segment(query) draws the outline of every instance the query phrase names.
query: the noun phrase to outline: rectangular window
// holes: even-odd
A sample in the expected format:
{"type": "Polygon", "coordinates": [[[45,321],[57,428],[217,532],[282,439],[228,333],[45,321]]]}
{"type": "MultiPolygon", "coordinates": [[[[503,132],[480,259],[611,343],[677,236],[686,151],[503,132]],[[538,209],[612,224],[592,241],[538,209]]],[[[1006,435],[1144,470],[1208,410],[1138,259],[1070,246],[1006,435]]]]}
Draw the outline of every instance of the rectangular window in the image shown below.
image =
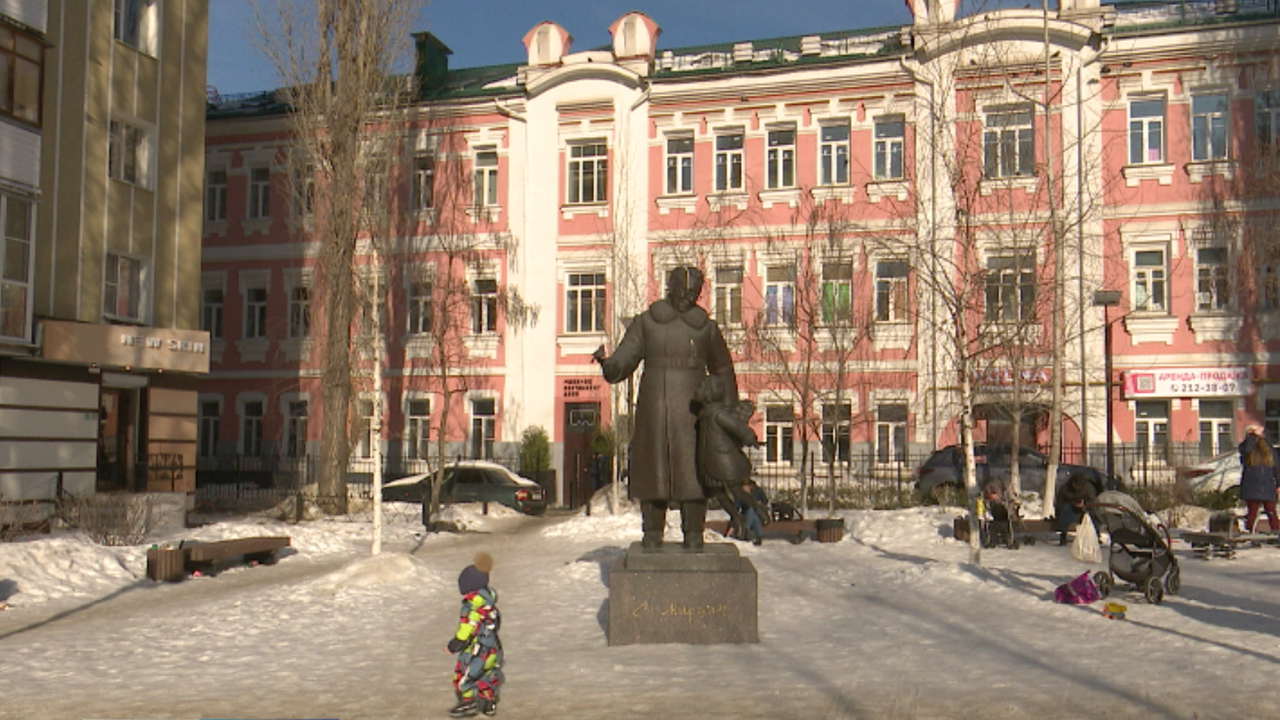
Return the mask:
{"type": "Polygon", "coordinates": [[[883,261],[876,264],[875,299],[875,321],[880,322],[904,322],[907,318],[908,264],[900,261],[883,261]]]}
{"type": "Polygon", "coordinates": [[[249,176],[247,218],[252,219],[264,219],[270,217],[270,169],[265,167],[250,169],[249,176]]]}
{"type": "Polygon", "coordinates": [[[245,312],[243,337],[249,339],[266,337],[267,297],[267,289],[262,287],[251,287],[244,290],[245,304],[245,312]]]}
{"type": "Polygon", "coordinates": [[[1166,302],[1166,279],[1167,281],[1164,250],[1141,250],[1134,253],[1133,305],[1134,311],[1165,311],[1167,307],[1166,302]]]}
{"type": "Polygon", "coordinates": [[[209,333],[212,340],[222,338],[223,326],[224,293],[222,288],[203,288],[201,302],[201,329],[209,333]]]}
{"type": "Polygon", "coordinates": [[[881,464],[896,463],[905,463],[907,450],[907,428],[908,412],[906,404],[878,404],[876,411],[876,461],[881,464]]]}
{"type": "Polygon", "coordinates": [[[1167,401],[1136,401],[1135,406],[1136,413],[1135,426],[1135,440],[1139,459],[1144,462],[1162,461],[1165,457],[1168,441],[1169,406],[1167,401]]]}
{"type": "Polygon", "coordinates": [[[134,48],[138,48],[141,35],[142,13],[145,0],[114,0],[113,38],[134,48]]]}
{"type": "Polygon", "coordinates": [[[795,280],[795,265],[767,266],[765,274],[765,324],[769,326],[790,326],[794,320],[795,280]]]}
{"type": "Polygon", "coordinates": [[[142,296],[143,278],[143,260],[108,252],[105,259],[105,268],[103,310],[105,315],[131,321],[141,321],[143,312],[142,296]]]}
{"type": "Polygon", "coordinates": [[[493,455],[493,447],[496,436],[496,401],[492,399],[473,399],[471,405],[472,412],[471,445],[472,457],[478,459],[491,459],[493,455]]]}
{"type": "MultiPolygon", "coordinates": [[[[293,195],[293,212],[295,217],[306,217],[312,215],[314,211],[316,188],[316,174],[314,166],[309,164],[302,167],[296,168],[293,173],[292,191],[293,195]]],[[[366,208],[377,205],[372,201],[375,196],[371,190],[377,184],[366,181],[365,189],[366,195],[362,207],[366,208]]]]}
{"type": "Polygon", "coordinates": [[[306,456],[307,445],[308,401],[303,400],[289,402],[287,407],[286,448],[286,457],[299,458],[306,456]]]}
{"type": "Polygon", "coordinates": [[[606,144],[601,142],[570,145],[567,173],[567,204],[580,204],[603,203],[607,201],[608,165],[606,144]]]}
{"type": "Polygon", "coordinates": [[[743,168],[744,164],[744,135],[741,131],[720,135],[715,138],[715,185],[714,189],[718,192],[742,190],[744,186],[743,168]]]}
{"type": "Polygon", "coordinates": [[[1272,90],[1259,92],[1255,100],[1255,114],[1256,136],[1259,154],[1264,155],[1274,155],[1280,147],[1280,91],[1272,90]]]}
{"type": "Polygon", "coordinates": [[[820,130],[819,159],[819,184],[827,186],[848,184],[849,178],[849,144],[850,130],[847,124],[821,126],[820,130]]]}
{"type": "Polygon", "coordinates": [[[795,129],[773,130],[767,133],[766,166],[766,186],[771,189],[794,187],[795,181],[795,129]]]}
{"type": "Polygon", "coordinates": [[[145,176],[148,160],[148,135],[145,130],[126,121],[114,119],[109,122],[109,142],[108,146],[109,172],[110,177],[137,185],[146,185],[145,176]]]}
{"type": "Polygon", "coordinates": [[[227,174],[225,170],[210,170],[206,176],[205,203],[205,222],[211,222],[223,221],[227,219],[227,174]]]}
{"type": "Polygon", "coordinates": [[[1199,405],[1199,447],[1201,459],[1206,459],[1235,449],[1235,444],[1233,426],[1234,402],[1229,400],[1221,401],[1200,400],[1199,405]]]}
{"type": "Polygon", "coordinates": [[[1207,161],[1228,158],[1229,131],[1227,123],[1228,103],[1226,94],[1194,95],[1191,101],[1192,145],[1192,161],[1207,161]]]}
{"type": "Polygon", "coordinates": [[[1222,311],[1230,308],[1228,250],[1224,247],[1210,247],[1196,249],[1196,310],[1204,312],[1222,311]]]}
{"type": "Polygon", "coordinates": [[[1271,264],[1262,266],[1259,270],[1260,281],[1259,296],[1259,309],[1265,311],[1274,311],[1280,309],[1280,265],[1271,264]]]}
{"type": "Polygon", "coordinates": [[[299,338],[308,336],[310,327],[310,296],[309,287],[302,285],[291,287],[289,292],[288,309],[288,319],[287,336],[291,338],[299,338]]]}
{"type": "Polygon", "coordinates": [[[0,26],[0,116],[10,117],[38,127],[42,124],[42,100],[41,96],[45,45],[37,39],[8,26],[0,26]]]}
{"type": "Polygon", "coordinates": [[[988,178],[1003,178],[1034,175],[1034,140],[1032,122],[1032,112],[1028,109],[1018,109],[987,114],[983,139],[984,149],[984,176],[988,178]]]}
{"type": "Polygon", "coordinates": [[[744,275],[742,266],[733,267],[717,267],[714,272],[713,279],[713,309],[715,321],[722,327],[740,326],[742,322],[742,287],[744,275]]]}
{"type": "Polygon", "coordinates": [[[353,449],[353,453],[357,458],[366,459],[372,457],[372,451],[376,440],[374,432],[375,424],[375,405],[373,401],[368,399],[361,399],[356,401],[357,422],[357,432],[353,449]]]}
{"type": "Polygon", "coordinates": [[[851,404],[823,404],[822,409],[821,443],[822,449],[822,461],[825,463],[833,461],[841,463],[848,463],[850,459],[850,434],[851,404]]]}
{"type": "Polygon", "coordinates": [[[1280,400],[1274,399],[1267,399],[1264,404],[1264,425],[1265,435],[1269,443],[1274,447],[1280,444],[1280,400]]]}
{"type": "Polygon", "coordinates": [[[29,338],[28,325],[31,289],[31,272],[34,225],[34,203],[0,193],[0,226],[3,244],[0,248],[0,336],[25,340],[29,338]]]}
{"type": "Polygon", "coordinates": [[[567,279],[565,333],[597,333],[605,331],[605,273],[576,273],[569,275],[567,279]]]}
{"type": "Polygon", "coordinates": [[[423,211],[432,208],[434,204],[434,187],[435,159],[433,155],[427,154],[414,156],[412,164],[410,207],[416,211],[423,211]]]}
{"type": "Polygon", "coordinates": [[[219,436],[219,423],[221,408],[219,401],[200,401],[199,407],[198,448],[199,456],[203,458],[211,458],[217,455],[219,436]]]}
{"type": "Polygon", "coordinates": [[[988,257],[985,281],[986,307],[985,320],[989,322],[1012,323],[1029,321],[1035,317],[1036,283],[1034,257],[1011,256],[988,257]]]}
{"type": "Polygon", "coordinates": [[[826,325],[847,324],[852,318],[851,298],[852,292],[852,262],[827,262],[822,265],[821,310],[822,323],[826,325]]]}
{"type": "Polygon", "coordinates": [[[262,450],[264,403],[259,401],[244,402],[241,429],[241,450],[243,455],[249,457],[258,457],[262,455],[262,450]]]}
{"type": "Polygon", "coordinates": [[[693,193],[693,141],[692,137],[667,138],[666,149],[666,179],[665,192],[669,195],[693,193]]]}
{"type": "Polygon", "coordinates": [[[475,155],[474,164],[473,186],[474,192],[473,202],[476,207],[489,207],[498,205],[498,172],[499,164],[497,151],[492,149],[478,149],[475,155]]]}
{"type": "Polygon", "coordinates": [[[429,457],[430,400],[425,399],[414,399],[408,401],[406,409],[406,420],[405,455],[410,458],[417,459],[425,459],[429,457]]]}
{"type": "Polygon", "coordinates": [[[409,334],[414,335],[428,334],[432,332],[432,283],[428,281],[412,282],[408,289],[408,306],[407,313],[409,325],[408,330],[409,334]]]}
{"type": "Polygon", "coordinates": [[[497,283],[496,279],[484,278],[473,281],[471,302],[472,330],[473,334],[492,333],[496,332],[499,301],[497,283]]]}
{"type": "Polygon", "coordinates": [[[1129,101],[1129,164],[1161,163],[1165,160],[1163,150],[1165,103],[1164,98],[1149,98],[1129,101]]]}
{"type": "Polygon", "coordinates": [[[874,145],[873,149],[874,175],[875,180],[898,180],[904,178],[903,159],[905,121],[902,116],[890,116],[876,120],[874,128],[874,145]]]}
{"type": "Polygon", "coordinates": [[[792,407],[788,405],[770,405],[765,407],[764,426],[765,461],[769,463],[780,463],[791,464],[794,458],[793,431],[794,416],[792,407]]]}

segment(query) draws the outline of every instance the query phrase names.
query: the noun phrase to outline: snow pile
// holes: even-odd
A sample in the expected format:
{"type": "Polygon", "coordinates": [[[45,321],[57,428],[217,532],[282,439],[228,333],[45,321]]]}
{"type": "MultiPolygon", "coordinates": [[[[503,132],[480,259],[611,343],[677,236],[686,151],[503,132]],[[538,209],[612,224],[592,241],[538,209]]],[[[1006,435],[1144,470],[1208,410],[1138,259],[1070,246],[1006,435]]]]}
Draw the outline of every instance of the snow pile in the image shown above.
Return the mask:
{"type": "Polygon", "coordinates": [[[77,532],[58,536],[34,538],[22,541],[0,544],[0,600],[14,606],[30,605],[63,598],[87,597],[105,594],[139,579],[145,572],[145,548],[139,546],[125,547],[111,547],[95,544],[85,533],[77,532]]]}
{"type": "Polygon", "coordinates": [[[369,595],[383,593],[390,585],[402,590],[414,585],[419,589],[432,589],[448,584],[441,574],[432,570],[422,561],[406,553],[384,553],[376,556],[362,557],[347,564],[339,570],[310,582],[310,589],[317,594],[342,595],[369,595]]]}

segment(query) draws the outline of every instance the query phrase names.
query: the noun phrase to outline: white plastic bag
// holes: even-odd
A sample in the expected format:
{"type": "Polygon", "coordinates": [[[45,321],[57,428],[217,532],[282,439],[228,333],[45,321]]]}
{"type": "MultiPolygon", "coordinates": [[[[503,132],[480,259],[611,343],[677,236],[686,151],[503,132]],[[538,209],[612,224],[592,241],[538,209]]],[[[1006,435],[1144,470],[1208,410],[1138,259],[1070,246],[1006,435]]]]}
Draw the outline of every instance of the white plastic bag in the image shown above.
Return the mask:
{"type": "Polygon", "coordinates": [[[1089,515],[1086,511],[1077,526],[1076,533],[1071,546],[1071,556],[1078,561],[1089,564],[1096,564],[1101,562],[1101,552],[1095,527],[1089,515]]]}

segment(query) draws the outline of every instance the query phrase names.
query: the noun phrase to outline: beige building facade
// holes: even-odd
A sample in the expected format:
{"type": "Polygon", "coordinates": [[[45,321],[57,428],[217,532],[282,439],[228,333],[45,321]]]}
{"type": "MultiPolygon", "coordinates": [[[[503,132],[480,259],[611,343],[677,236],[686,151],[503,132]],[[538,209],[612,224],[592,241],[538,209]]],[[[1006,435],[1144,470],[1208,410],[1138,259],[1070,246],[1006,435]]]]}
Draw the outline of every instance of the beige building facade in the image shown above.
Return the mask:
{"type": "Polygon", "coordinates": [[[21,333],[1,338],[5,352],[0,359],[0,500],[35,500],[108,491],[191,492],[194,488],[196,377],[208,369],[207,335],[198,331],[198,313],[208,0],[37,0],[47,7],[42,71],[38,201],[32,217],[33,241],[27,262],[26,320],[21,333]]]}

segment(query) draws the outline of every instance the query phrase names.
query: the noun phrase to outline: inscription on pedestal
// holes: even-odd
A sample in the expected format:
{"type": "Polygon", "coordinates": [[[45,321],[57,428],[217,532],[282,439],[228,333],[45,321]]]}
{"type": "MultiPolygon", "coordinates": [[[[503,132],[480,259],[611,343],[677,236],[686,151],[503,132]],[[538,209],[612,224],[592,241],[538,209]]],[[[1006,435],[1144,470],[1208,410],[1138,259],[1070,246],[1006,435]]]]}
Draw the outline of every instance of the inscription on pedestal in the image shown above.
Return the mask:
{"type": "Polygon", "coordinates": [[[644,551],[634,546],[612,566],[609,578],[609,645],[664,643],[699,644],[758,643],[758,622],[757,573],[749,559],[738,556],[736,548],[726,544],[704,554],[694,553],[644,551]]]}

